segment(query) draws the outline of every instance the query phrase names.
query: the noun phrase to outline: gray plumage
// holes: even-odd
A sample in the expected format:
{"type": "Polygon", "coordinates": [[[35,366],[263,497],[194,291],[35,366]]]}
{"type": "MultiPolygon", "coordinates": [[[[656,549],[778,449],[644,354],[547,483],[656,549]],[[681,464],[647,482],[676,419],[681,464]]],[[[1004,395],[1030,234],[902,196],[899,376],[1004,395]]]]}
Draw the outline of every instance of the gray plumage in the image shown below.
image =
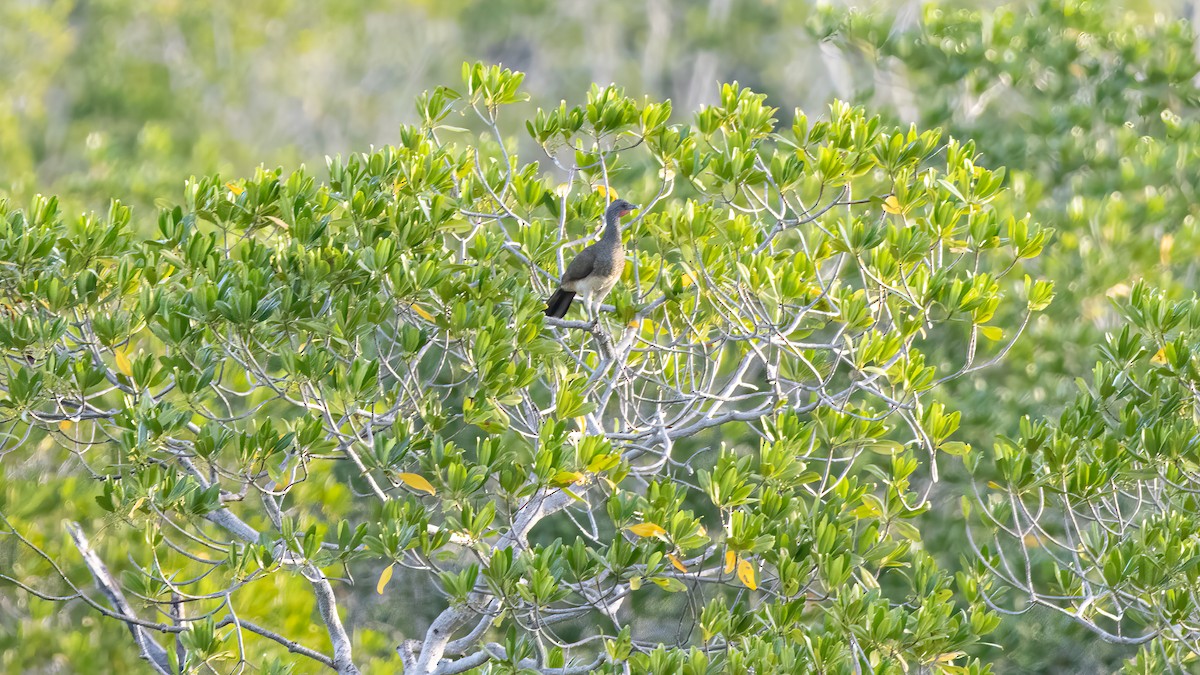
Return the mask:
{"type": "Polygon", "coordinates": [[[619,198],[606,209],[604,230],[600,240],[581,251],[568,265],[561,280],[560,287],[547,302],[546,316],[561,318],[566,314],[575,295],[582,296],[587,314],[592,317],[595,310],[613,288],[620,277],[624,267],[625,253],[620,233],[620,218],[639,207],[619,198]]]}

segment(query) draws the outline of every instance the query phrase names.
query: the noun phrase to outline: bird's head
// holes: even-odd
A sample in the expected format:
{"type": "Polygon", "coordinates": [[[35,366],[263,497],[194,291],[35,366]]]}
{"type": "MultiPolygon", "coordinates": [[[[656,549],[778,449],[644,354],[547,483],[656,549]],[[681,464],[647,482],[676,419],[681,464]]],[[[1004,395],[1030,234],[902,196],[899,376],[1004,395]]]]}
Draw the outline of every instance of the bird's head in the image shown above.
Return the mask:
{"type": "Polygon", "coordinates": [[[617,199],[609,205],[606,214],[608,218],[619,218],[627,215],[640,207],[622,199],[617,199]]]}

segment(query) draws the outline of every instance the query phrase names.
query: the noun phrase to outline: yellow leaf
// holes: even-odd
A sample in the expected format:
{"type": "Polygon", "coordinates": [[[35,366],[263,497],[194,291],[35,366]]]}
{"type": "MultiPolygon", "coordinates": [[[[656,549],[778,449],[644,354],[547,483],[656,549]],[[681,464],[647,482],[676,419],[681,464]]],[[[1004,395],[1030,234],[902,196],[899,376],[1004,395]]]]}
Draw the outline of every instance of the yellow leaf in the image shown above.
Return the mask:
{"type": "Polygon", "coordinates": [[[117,349],[114,352],[115,360],[117,368],[121,373],[128,377],[132,377],[132,365],[125,350],[117,349]]]}
{"type": "Polygon", "coordinates": [[[437,494],[434,486],[426,479],[419,474],[411,473],[399,473],[397,477],[405,484],[416,490],[426,492],[431,495],[437,494]]]}
{"type": "Polygon", "coordinates": [[[935,663],[950,664],[956,659],[965,656],[965,652],[959,651],[955,651],[942,654],[935,659],[935,663]]]}
{"type": "Polygon", "coordinates": [[[744,559],[739,559],[737,565],[737,575],[739,579],[745,586],[751,590],[756,590],[757,586],[756,573],[751,563],[744,559]]]}
{"type": "Polygon", "coordinates": [[[727,551],[725,558],[724,573],[728,574],[733,571],[737,562],[737,555],[732,551],[727,551]]]}
{"type": "Polygon", "coordinates": [[[228,182],[224,185],[236,196],[240,196],[245,190],[244,188],[235,184],[231,182],[228,182]]]}
{"type": "Polygon", "coordinates": [[[1041,546],[1040,539],[1036,535],[1032,534],[1028,534],[1023,537],[1023,543],[1026,548],[1038,548],[1041,546]]]}
{"type": "Polygon", "coordinates": [[[985,338],[991,341],[999,341],[1003,339],[1003,330],[998,326],[979,326],[979,333],[985,338]]]}
{"type": "Polygon", "coordinates": [[[900,214],[902,210],[897,198],[893,195],[889,195],[883,202],[883,210],[888,213],[895,214],[900,214]]]}
{"type": "Polygon", "coordinates": [[[59,422],[58,426],[61,431],[65,433],[70,431],[73,425],[72,420],[65,419],[59,422]]]}
{"type": "Polygon", "coordinates": [[[131,507],[129,512],[131,516],[142,506],[145,501],[145,497],[140,497],[134,501],[131,507]]]}
{"type": "Polygon", "coordinates": [[[651,537],[666,534],[666,531],[658,525],[653,523],[640,523],[626,528],[634,534],[641,537],[651,537]]]}
{"type": "Polygon", "coordinates": [[[434,316],[422,307],[418,305],[414,304],[412,307],[413,311],[419,316],[427,321],[434,322],[434,316]]]}
{"type": "Polygon", "coordinates": [[[596,185],[595,191],[599,193],[608,197],[609,199],[614,200],[618,198],[617,192],[613,189],[611,187],[607,188],[603,185],[596,185]]]}
{"type": "Polygon", "coordinates": [[[285,230],[289,230],[290,226],[286,222],[279,218],[274,216],[266,216],[267,219],[271,221],[279,227],[285,230]]]}
{"type": "Polygon", "coordinates": [[[382,595],[393,574],[394,562],[384,569],[379,578],[377,584],[377,594],[382,595]]]}
{"type": "Polygon", "coordinates": [[[1168,363],[1165,354],[1165,347],[1159,349],[1150,360],[1151,363],[1161,365],[1168,363]]]}
{"type": "Polygon", "coordinates": [[[673,554],[667,554],[670,561],[675,568],[682,573],[687,573],[687,568],[678,557],[673,554]]]}
{"type": "Polygon", "coordinates": [[[1174,237],[1172,233],[1166,233],[1162,238],[1160,242],[1160,263],[1164,265],[1170,264],[1171,258],[1171,252],[1173,247],[1174,237]]]}
{"type": "Polygon", "coordinates": [[[685,273],[681,278],[681,286],[684,288],[688,288],[694,284],[694,280],[690,273],[685,273]]]}
{"type": "Polygon", "coordinates": [[[642,582],[642,577],[638,576],[634,576],[629,579],[630,589],[634,591],[638,590],[641,586],[642,582]]]}
{"type": "Polygon", "coordinates": [[[584,480],[584,475],[576,471],[560,471],[553,476],[551,483],[557,487],[579,483],[584,480]]]}

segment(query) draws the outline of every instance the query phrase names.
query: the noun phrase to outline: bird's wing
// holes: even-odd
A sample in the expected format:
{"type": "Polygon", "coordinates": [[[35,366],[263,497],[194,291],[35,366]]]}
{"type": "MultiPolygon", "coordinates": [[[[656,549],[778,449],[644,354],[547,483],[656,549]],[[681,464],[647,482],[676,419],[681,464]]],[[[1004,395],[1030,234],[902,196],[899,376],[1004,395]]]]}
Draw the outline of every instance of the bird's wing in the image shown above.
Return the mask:
{"type": "Polygon", "coordinates": [[[563,275],[562,280],[563,283],[575,282],[589,277],[593,272],[597,255],[594,244],[586,248],[577,255],[568,265],[563,275]]]}

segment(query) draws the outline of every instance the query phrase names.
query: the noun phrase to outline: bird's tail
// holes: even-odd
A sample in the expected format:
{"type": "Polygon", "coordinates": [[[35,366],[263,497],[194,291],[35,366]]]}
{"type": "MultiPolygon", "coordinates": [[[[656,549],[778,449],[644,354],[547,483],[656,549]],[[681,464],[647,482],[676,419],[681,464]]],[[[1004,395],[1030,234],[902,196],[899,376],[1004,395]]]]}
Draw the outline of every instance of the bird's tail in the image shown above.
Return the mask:
{"type": "Polygon", "coordinates": [[[551,296],[547,303],[547,307],[545,311],[546,317],[563,318],[567,312],[575,295],[574,292],[567,291],[560,288],[551,296]]]}

